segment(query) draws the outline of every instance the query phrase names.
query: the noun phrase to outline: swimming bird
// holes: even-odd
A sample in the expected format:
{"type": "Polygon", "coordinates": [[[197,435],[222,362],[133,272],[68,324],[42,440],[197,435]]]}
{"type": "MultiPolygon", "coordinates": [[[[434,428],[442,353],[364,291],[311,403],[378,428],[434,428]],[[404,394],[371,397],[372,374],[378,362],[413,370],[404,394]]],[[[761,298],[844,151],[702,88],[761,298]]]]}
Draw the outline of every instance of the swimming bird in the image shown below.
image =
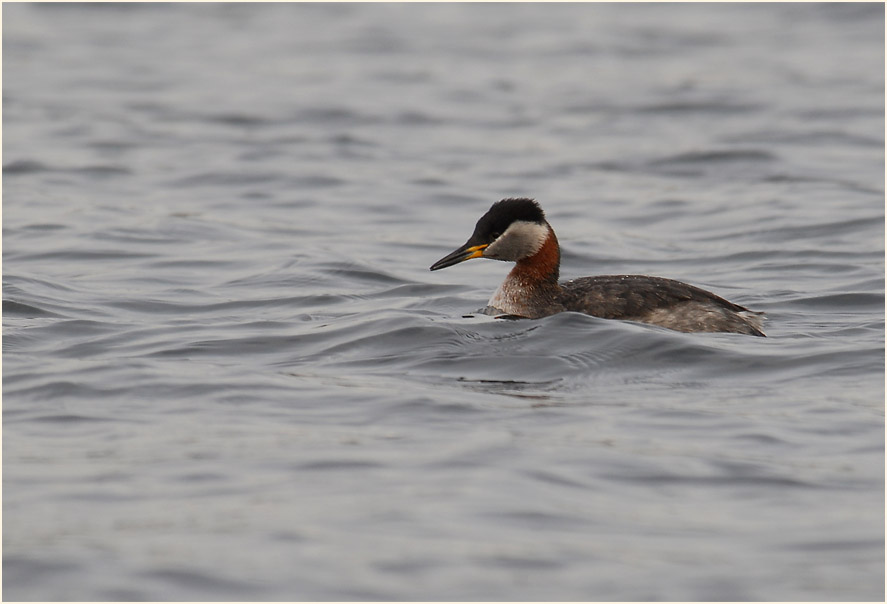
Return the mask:
{"type": "Polygon", "coordinates": [[[527,198],[509,198],[496,202],[477,222],[473,233],[465,244],[433,264],[429,269],[435,271],[475,258],[486,258],[517,263],[488,302],[488,312],[524,318],[536,319],[565,311],[574,311],[603,318],[629,320],[652,324],[683,332],[726,332],[762,336],[762,314],[730,302],[706,290],[672,279],[640,275],[615,275],[584,277],[559,283],[560,250],[557,238],[538,202],[527,198]]]}

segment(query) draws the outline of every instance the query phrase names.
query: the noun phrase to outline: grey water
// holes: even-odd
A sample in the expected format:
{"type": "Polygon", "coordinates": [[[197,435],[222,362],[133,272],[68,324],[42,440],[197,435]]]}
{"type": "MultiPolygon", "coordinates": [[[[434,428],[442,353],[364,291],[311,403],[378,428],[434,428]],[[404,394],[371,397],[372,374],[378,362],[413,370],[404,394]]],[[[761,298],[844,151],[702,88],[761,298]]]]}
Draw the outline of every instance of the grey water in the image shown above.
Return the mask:
{"type": "Polygon", "coordinates": [[[883,4],[61,4],[3,5],[3,597],[16,600],[884,600],[884,8],[883,4]],[[509,269],[505,263],[477,260],[431,274],[429,265],[467,240],[478,217],[497,199],[530,196],[541,202],[563,246],[562,278],[601,274],[650,274],[688,281],[767,315],[766,339],[729,334],[692,334],[568,313],[537,320],[504,321],[477,314],[509,269]]]}

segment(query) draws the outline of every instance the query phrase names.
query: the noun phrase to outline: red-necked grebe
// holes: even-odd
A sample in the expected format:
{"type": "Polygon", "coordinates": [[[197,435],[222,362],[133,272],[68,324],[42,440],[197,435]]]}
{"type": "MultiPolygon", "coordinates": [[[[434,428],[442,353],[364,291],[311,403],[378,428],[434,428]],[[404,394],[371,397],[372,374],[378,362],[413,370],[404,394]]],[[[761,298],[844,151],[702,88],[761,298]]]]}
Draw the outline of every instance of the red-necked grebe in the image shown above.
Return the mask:
{"type": "Polygon", "coordinates": [[[429,267],[432,271],[448,267],[473,258],[488,258],[517,263],[487,304],[490,311],[525,318],[538,318],[566,311],[575,311],[603,318],[629,320],[653,324],[683,332],[727,332],[762,336],[762,315],[730,302],[708,291],[671,279],[638,275],[622,275],[586,277],[559,283],[560,248],[553,229],[546,220],[542,209],[533,199],[513,198],[496,202],[478,221],[472,235],[465,244],[429,267]]]}

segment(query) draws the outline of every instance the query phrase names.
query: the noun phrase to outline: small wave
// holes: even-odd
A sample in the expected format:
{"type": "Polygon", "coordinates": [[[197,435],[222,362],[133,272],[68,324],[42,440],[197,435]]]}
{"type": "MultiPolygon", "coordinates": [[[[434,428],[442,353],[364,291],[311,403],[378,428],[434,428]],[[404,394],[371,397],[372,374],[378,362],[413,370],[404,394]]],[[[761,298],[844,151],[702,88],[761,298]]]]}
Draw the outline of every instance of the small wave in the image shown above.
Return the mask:
{"type": "Polygon", "coordinates": [[[235,172],[205,172],[170,181],[167,185],[171,189],[197,187],[219,187],[245,185],[266,184],[284,179],[285,175],[281,173],[247,171],[235,172]]]}
{"type": "Polygon", "coordinates": [[[16,160],[3,165],[3,174],[8,175],[28,174],[53,171],[51,167],[41,162],[34,160],[16,160]]]}
{"type": "Polygon", "coordinates": [[[51,312],[32,305],[21,303],[11,300],[4,299],[2,302],[2,311],[4,317],[14,316],[30,318],[45,317],[59,317],[56,313],[51,312]]]}
{"type": "Polygon", "coordinates": [[[829,294],[798,298],[792,300],[791,304],[803,307],[850,311],[883,310],[885,306],[885,296],[881,294],[865,293],[851,293],[829,294]]]}
{"type": "Polygon", "coordinates": [[[204,116],[204,120],[208,122],[239,128],[255,128],[270,125],[274,123],[266,117],[259,115],[240,113],[222,113],[204,116]]]}
{"type": "Polygon", "coordinates": [[[778,158],[771,152],[755,149],[741,150],[716,150],[682,153],[677,154],[650,161],[649,166],[662,166],[686,164],[705,164],[735,162],[773,162],[778,158]]]}
{"type": "Polygon", "coordinates": [[[64,173],[82,174],[97,177],[105,177],[129,175],[132,174],[132,170],[124,166],[114,165],[91,165],[76,167],[56,167],[34,160],[17,160],[3,165],[3,174],[11,176],[53,172],[64,173]]]}
{"type": "Polygon", "coordinates": [[[642,113],[661,114],[669,115],[674,114],[690,114],[695,115],[699,114],[718,115],[739,115],[751,113],[761,110],[762,105],[751,103],[740,103],[725,101],[685,101],[683,102],[668,102],[637,106],[634,110],[642,113]]]}

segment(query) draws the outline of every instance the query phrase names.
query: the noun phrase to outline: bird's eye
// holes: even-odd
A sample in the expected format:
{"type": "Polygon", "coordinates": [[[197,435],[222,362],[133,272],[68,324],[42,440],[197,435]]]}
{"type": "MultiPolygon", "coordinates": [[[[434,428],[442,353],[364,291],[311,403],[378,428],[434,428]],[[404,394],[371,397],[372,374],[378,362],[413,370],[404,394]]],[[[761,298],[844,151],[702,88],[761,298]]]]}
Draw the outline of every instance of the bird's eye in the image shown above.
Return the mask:
{"type": "Polygon", "coordinates": [[[496,231],[492,233],[491,237],[493,240],[497,239],[501,236],[501,232],[497,231],[496,231]]]}

